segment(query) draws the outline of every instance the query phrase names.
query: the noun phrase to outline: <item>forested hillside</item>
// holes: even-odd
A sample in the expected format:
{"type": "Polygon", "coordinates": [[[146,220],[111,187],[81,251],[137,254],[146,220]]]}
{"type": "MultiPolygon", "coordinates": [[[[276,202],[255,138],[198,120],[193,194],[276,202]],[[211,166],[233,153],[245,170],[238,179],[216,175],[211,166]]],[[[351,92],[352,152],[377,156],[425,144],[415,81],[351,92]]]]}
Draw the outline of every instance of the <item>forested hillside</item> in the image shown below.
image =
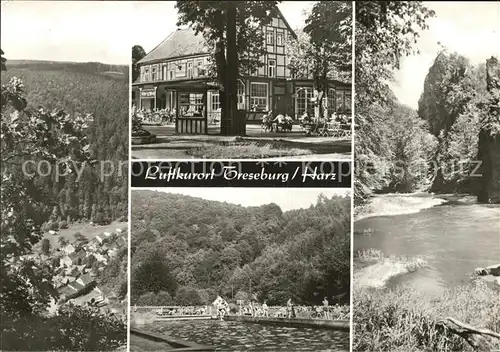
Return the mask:
{"type": "Polygon", "coordinates": [[[350,282],[350,197],[319,198],[317,204],[307,209],[284,212],[275,204],[247,208],[237,205],[206,200],[180,195],[148,191],[133,191],[132,196],[132,259],[131,304],[209,304],[218,293],[227,298],[246,299],[254,294],[260,300],[267,299],[270,304],[284,304],[289,297],[299,303],[319,303],[326,296],[348,302],[350,282]]]}
{"type": "MultiPolygon", "coordinates": [[[[387,82],[394,81],[394,72],[399,68],[400,58],[416,53],[412,47],[421,31],[427,29],[426,20],[436,14],[419,2],[392,2],[386,5],[375,2],[361,2],[358,7],[357,17],[356,50],[356,122],[358,126],[355,136],[356,175],[355,180],[355,204],[360,205],[374,192],[411,192],[428,190],[434,192],[462,192],[477,194],[479,184],[487,181],[477,176],[478,159],[487,164],[488,157],[479,157],[478,147],[480,130],[484,129],[493,141],[500,128],[500,121],[493,111],[494,107],[498,108],[498,93],[486,89],[487,82],[485,64],[473,66],[467,58],[443,49],[436,57],[427,74],[417,109],[401,106],[387,82]],[[396,18],[405,16],[411,18],[402,29],[396,18]]],[[[491,178],[498,183],[499,171],[492,172],[493,166],[483,164],[483,174],[492,174],[491,178]]],[[[495,148],[495,142],[488,142],[486,150],[495,148]]]]}
{"type": "Polygon", "coordinates": [[[50,208],[44,209],[41,218],[51,214],[53,221],[71,221],[83,219],[100,223],[104,223],[127,215],[127,172],[125,168],[118,174],[120,163],[125,165],[128,155],[128,70],[126,66],[109,65],[97,63],[77,63],[34,61],[6,61],[7,71],[3,71],[1,80],[4,85],[13,77],[23,80],[28,109],[37,109],[42,106],[46,110],[61,109],[72,116],[91,114],[93,119],[86,132],[89,138],[92,157],[105,163],[87,167],[79,179],[75,173],[61,178],[56,182],[53,175],[37,179],[37,186],[41,186],[45,197],[49,197],[54,205],[50,208]],[[100,171],[102,165],[106,171],[104,176],[100,171]],[[112,163],[116,172],[111,173],[112,163]]]}

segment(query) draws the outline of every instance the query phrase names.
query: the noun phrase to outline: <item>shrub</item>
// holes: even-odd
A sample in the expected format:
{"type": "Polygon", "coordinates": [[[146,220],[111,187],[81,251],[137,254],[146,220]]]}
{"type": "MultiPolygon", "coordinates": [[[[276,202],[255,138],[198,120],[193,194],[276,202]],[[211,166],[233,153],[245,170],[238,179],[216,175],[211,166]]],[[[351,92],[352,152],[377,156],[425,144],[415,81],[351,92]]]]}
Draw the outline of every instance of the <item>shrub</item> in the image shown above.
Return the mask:
{"type": "Polygon", "coordinates": [[[48,232],[50,229],[50,222],[44,222],[41,226],[40,228],[42,232],[48,232]]]}
{"type": "Polygon", "coordinates": [[[58,225],[59,227],[59,229],[66,229],[68,228],[68,224],[67,222],[63,220],[64,221],[60,221],[58,225]]]}
{"type": "Polygon", "coordinates": [[[440,298],[431,301],[421,294],[412,290],[404,288],[396,288],[392,290],[378,290],[356,289],[354,293],[353,350],[358,351],[452,351],[471,351],[470,347],[465,340],[448,331],[444,331],[435,324],[438,320],[450,316],[479,328],[485,328],[495,331],[500,331],[500,305],[497,294],[482,282],[475,283],[447,290],[440,298]]]}
{"type": "Polygon", "coordinates": [[[125,216],[120,216],[117,220],[117,222],[125,222],[127,221],[127,217],[125,216]]]}
{"type": "Polygon", "coordinates": [[[55,231],[59,230],[59,226],[58,222],[51,222],[49,225],[49,230],[51,230],[55,231]]]}

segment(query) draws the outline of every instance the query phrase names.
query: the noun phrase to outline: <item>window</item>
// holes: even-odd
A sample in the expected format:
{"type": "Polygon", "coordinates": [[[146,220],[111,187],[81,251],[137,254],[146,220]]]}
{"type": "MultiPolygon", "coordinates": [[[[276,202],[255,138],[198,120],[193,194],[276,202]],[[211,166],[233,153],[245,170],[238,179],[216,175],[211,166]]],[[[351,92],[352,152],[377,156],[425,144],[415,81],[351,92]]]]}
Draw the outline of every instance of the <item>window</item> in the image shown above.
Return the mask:
{"type": "Polygon", "coordinates": [[[296,113],[298,117],[302,116],[306,111],[310,115],[314,115],[314,105],[311,101],[314,95],[313,89],[309,87],[304,87],[300,88],[297,88],[296,93],[296,113]]]}
{"type": "Polygon", "coordinates": [[[203,103],[203,93],[179,93],[179,100],[180,112],[181,116],[196,117],[203,117],[204,104],[203,103]]]}
{"type": "Polygon", "coordinates": [[[149,81],[149,70],[150,69],[146,68],[144,70],[144,80],[145,82],[149,81]]]}
{"type": "Polygon", "coordinates": [[[238,101],[237,108],[242,110],[245,109],[245,87],[244,83],[240,80],[238,80],[237,83],[237,97],[238,101]]]}
{"type": "Polygon", "coordinates": [[[276,43],[278,46],[282,46],[284,45],[283,34],[284,33],[277,33],[276,38],[276,43]]]}
{"type": "Polygon", "coordinates": [[[267,83],[258,83],[252,82],[251,84],[250,99],[250,103],[252,111],[268,111],[268,87],[267,83]]]}
{"type": "Polygon", "coordinates": [[[268,77],[275,77],[276,61],[273,59],[269,59],[268,62],[268,77]]]}
{"type": "Polygon", "coordinates": [[[218,111],[221,107],[219,93],[218,91],[213,91],[211,95],[211,111],[218,111]]]}
{"type": "Polygon", "coordinates": [[[336,110],[336,92],[334,88],[329,88],[327,98],[327,107],[329,116],[331,117],[332,115],[336,110]]]}
{"type": "Polygon", "coordinates": [[[169,79],[172,80],[174,79],[174,72],[171,68],[171,70],[169,70],[169,79]]]}
{"type": "Polygon", "coordinates": [[[152,81],[156,81],[157,80],[157,76],[156,67],[155,67],[153,68],[152,69],[152,81]]]}
{"type": "Polygon", "coordinates": [[[176,65],[176,69],[175,76],[178,77],[185,77],[186,75],[186,65],[185,63],[181,63],[176,65]]]}
{"type": "Polygon", "coordinates": [[[345,91],[341,90],[337,90],[336,93],[336,102],[337,112],[340,113],[344,113],[345,111],[345,105],[344,101],[345,95],[345,91]]]}
{"type": "Polygon", "coordinates": [[[352,102],[352,96],[350,91],[345,91],[345,112],[350,114],[352,110],[351,108],[352,102]]]}
{"type": "Polygon", "coordinates": [[[193,63],[191,62],[190,61],[187,65],[188,69],[187,67],[187,74],[188,78],[191,78],[192,77],[193,69],[193,63]]]}
{"type": "Polygon", "coordinates": [[[272,31],[267,31],[267,34],[266,39],[267,45],[274,45],[274,32],[272,31]]]}

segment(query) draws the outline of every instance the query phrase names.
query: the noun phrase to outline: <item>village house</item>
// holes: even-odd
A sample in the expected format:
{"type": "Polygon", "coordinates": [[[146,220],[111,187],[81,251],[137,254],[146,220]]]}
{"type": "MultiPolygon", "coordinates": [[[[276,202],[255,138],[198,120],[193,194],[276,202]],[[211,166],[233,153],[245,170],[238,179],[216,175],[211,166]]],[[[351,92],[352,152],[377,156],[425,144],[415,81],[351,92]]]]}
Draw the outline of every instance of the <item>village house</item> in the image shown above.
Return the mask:
{"type": "Polygon", "coordinates": [[[75,247],[71,244],[67,244],[67,245],[61,248],[61,250],[64,254],[68,255],[74,252],[75,252],[75,247]]]}
{"type": "MultiPolygon", "coordinates": [[[[180,133],[207,133],[207,123],[217,120],[220,116],[220,103],[218,87],[213,78],[208,77],[208,69],[212,54],[202,35],[198,35],[190,28],[182,28],[172,33],[138,62],[140,73],[132,88],[133,102],[140,109],[168,109],[176,112],[176,131],[180,133]]],[[[286,51],[286,43],[289,38],[297,36],[277,7],[270,22],[262,28],[265,39],[264,43],[266,54],[260,58],[262,65],[256,72],[247,72],[238,77],[237,88],[238,109],[246,112],[246,120],[260,120],[266,112],[271,110],[276,113],[287,114],[295,119],[301,117],[305,112],[312,113],[314,109],[314,99],[313,82],[312,78],[295,77],[289,66],[290,60],[286,51]]],[[[325,105],[329,116],[335,113],[351,114],[351,83],[329,79],[327,83],[325,105]]]]}

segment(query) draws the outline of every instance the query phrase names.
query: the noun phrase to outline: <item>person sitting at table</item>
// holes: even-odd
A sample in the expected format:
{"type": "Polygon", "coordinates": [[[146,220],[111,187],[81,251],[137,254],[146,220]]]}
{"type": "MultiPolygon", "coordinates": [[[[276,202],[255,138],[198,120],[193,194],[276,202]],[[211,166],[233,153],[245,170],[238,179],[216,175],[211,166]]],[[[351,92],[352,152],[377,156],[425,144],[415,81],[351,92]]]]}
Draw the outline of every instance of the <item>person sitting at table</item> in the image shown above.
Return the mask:
{"type": "Polygon", "coordinates": [[[273,121],[273,122],[277,122],[279,126],[285,122],[285,118],[283,114],[278,114],[274,120],[273,121]]]}
{"type": "Polygon", "coordinates": [[[303,124],[311,122],[311,118],[309,116],[307,112],[303,112],[305,113],[299,118],[299,121],[303,124]]]}

